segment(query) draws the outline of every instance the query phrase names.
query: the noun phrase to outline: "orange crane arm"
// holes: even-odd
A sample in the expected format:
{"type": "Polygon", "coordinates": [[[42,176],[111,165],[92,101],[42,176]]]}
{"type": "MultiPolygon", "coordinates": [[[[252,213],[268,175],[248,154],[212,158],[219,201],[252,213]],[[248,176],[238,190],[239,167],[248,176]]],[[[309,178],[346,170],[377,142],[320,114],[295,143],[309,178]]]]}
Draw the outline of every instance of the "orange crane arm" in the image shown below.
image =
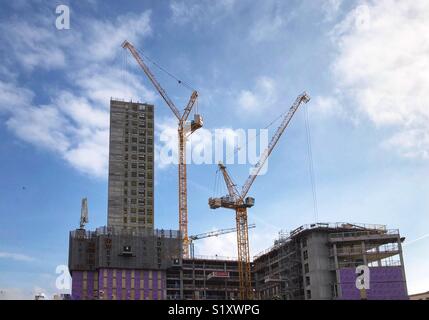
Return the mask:
{"type": "Polygon", "coordinates": [[[135,59],[149,79],[153,84],[159,93],[177,118],[179,120],[181,120],[180,112],[172,101],[168,96],[166,92],[161,86],[146,64],[145,64],[143,60],[140,56],[135,48],[129,41],[125,40],[122,45],[123,48],[128,48],[131,53],[135,59]]]}
{"type": "Polygon", "coordinates": [[[302,103],[306,103],[310,101],[310,96],[305,92],[297,97],[294,103],[290,108],[288,112],[284,118],[281,124],[272,138],[268,146],[264,151],[259,160],[253,168],[251,174],[250,174],[242,188],[242,191],[240,196],[243,200],[245,198],[254,181],[277,143],[295,113],[302,103]]]}
{"type": "Polygon", "coordinates": [[[240,198],[240,194],[237,189],[236,186],[236,185],[231,178],[226,170],[226,166],[224,165],[220,162],[218,165],[220,170],[221,170],[224,180],[228,190],[229,196],[235,201],[239,200],[240,198]]]}
{"type": "Polygon", "coordinates": [[[186,107],[182,116],[181,121],[184,122],[186,121],[195,103],[198,97],[198,95],[197,91],[193,91],[191,95],[190,99],[186,107]]]}

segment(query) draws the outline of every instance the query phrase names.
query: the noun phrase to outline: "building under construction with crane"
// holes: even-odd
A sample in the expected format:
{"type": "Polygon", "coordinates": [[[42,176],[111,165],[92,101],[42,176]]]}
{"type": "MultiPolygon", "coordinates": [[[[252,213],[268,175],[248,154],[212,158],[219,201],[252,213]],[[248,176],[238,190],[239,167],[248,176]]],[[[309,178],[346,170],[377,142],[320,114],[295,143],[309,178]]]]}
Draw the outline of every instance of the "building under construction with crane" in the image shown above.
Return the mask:
{"type": "Polygon", "coordinates": [[[218,198],[209,198],[208,203],[211,209],[225,208],[234,210],[236,227],[195,235],[188,235],[186,146],[187,137],[203,126],[202,116],[196,113],[190,122],[188,118],[199,96],[194,89],[182,114],[162,87],[143,59],[143,55],[127,40],[121,46],[130,52],[178,121],[178,230],[155,230],[154,193],[154,106],[144,103],[111,99],[110,104],[109,177],[108,186],[108,213],[107,226],[91,231],[84,229],[88,219],[87,200],[83,199],[80,228],[70,232],[69,245],[69,267],[72,277],[72,299],[116,299],[137,300],[182,299],[351,299],[362,297],[362,292],[356,291],[351,284],[354,280],[353,268],[358,265],[367,265],[377,268],[371,274],[386,275],[379,286],[384,293],[365,292],[364,298],[402,297],[406,295],[406,286],[401,244],[403,237],[382,227],[370,227],[353,224],[330,225],[314,224],[312,228],[300,227],[287,237],[277,240],[274,246],[256,257],[252,262],[250,255],[248,231],[256,226],[248,225],[247,210],[254,206],[255,200],[248,195],[252,185],[299,107],[309,102],[310,98],[306,92],[300,94],[290,108],[283,116],[282,121],[242,188],[238,189],[224,164],[218,164],[228,191],[226,196],[218,198]],[[198,257],[194,255],[194,241],[232,232],[237,233],[237,258],[214,257],[198,257]],[[399,256],[399,263],[395,265],[385,264],[393,256],[399,256]],[[396,295],[388,295],[386,289],[394,287],[396,295]],[[392,250],[386,248],[393,245],[392,250]]]}

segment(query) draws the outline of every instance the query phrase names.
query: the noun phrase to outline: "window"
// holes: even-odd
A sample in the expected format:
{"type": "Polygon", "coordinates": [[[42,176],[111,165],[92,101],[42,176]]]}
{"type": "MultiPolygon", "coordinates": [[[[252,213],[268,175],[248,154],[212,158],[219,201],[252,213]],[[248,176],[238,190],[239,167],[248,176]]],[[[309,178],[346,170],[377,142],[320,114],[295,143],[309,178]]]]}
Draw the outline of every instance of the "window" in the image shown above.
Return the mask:
{"type": "Polygon", "coordinates": [[[305,273],[309,273],[309,266],[307,262],[304,266],[305,272],[305,273]]]}
{"type": "Polygon", "coordinates": [[[311,290],[307,290],[307,299],[311,299],[311,290]]]}
{"type": "Polygon", "coordinates": [[[306,276],[305,280],[306,278],[306,286],[309,286],[310,284],[310,276],[306,276]]]}
{"type": "Polygon", "coordinates": [[[304,251],[303,252],[303,257],[305,260],[308,259],[308,251],[306,250],[304,251]]]}
{"type": "Polygon", "coordinates": [[[302,240],[302,246],[305,247],[307,246],[307,239],[305,238],[303,239],[302,240]]]}

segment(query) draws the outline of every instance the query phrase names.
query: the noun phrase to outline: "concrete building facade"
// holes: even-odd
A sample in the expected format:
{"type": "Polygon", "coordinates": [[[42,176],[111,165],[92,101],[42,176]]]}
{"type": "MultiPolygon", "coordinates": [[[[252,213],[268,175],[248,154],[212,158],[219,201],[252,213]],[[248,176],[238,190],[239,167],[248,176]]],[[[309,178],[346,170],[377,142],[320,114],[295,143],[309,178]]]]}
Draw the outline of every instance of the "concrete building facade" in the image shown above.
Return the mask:
{"type": "Polygon", "coordinates": [[[70,232],[69,249],[69,269],[72,275],[72,298],[79,300],[103,299],[112,300],[151,300],[166,299],[167,293],[166,272],[168,268],[181,265],[182,248],[180,235],[178,231],[170,230],[147,230],[143,232],[136,232],[132,231],[126,232],[122,229],[115,229],[111,227],[102,227],[94,231],[87,231],[83,229],[78,229],[70,232]]]}
{"type": "Polygon", "coordinates": [[[109,171],[108,188],[108,226],[111,227],[135,230],[154,229],[154,119],[154,109],[153,105],[115,100],[110,100],[110,107],[109,171]]]}
{"type": "Polygon", "coordinates": [[[167,299],[203,300],[235,300],[239,299],[239,285],[238,264],[236,259],[224,257],[199,257],[197,256],[191,259],[183,259],[181,266],[173,266],[167,269],[167,299]]]}
{"type": "Polygon", "coordinates": [[[384,225],[364,225],[345,223],[328,224],[323,222],[299,227],[286,236],[281,238],[275,242],[274,246],[255,256],[254,265],[255,287],[257,295],[260,299],[320,300],[341,299],[404,299],[408,298],[401,243],[405,240],[400,235],[398,230],[388,230],[384,225]],[[358,290],[356,286],[357,275],[356,268],[363,265],[368,267],[370,288],[366,290],[358,290]]]}

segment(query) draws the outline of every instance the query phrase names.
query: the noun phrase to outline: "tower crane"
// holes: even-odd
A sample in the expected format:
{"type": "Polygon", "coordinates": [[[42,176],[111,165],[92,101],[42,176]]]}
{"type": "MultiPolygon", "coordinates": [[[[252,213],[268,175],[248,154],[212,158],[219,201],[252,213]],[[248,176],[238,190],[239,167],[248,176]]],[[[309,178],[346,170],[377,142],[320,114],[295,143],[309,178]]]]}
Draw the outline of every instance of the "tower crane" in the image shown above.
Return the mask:
{"type": "Polygon", "coordinates": [[[85,225],[86,224],[87,224],[89,220],[88,219],[88,205],[87,198],[83,198],[81,204],[81,210],[80,225],[80,229],[84,229],[85,225]]]}
{"type": "MultiPolygon", "coordinates": [[[[190,255],[193,260],[194,257],[194,245],[193,241],[211,237],[213,237],[225,234],[236,232],[238,230],[235,228],[228,228],[226,229],[221,229],[208,232],[195,235],[189,236],[190,254],[190,255]]],[[[248,224],[248,229],[251,229],[256,227],[256,225],[254,224],[250,224],[249,226],[248,224]]]]}
{"type": "Polygon", "coordinates": [[[209,198],[208,202],[211,209],[216,209],[221,207],[235,210],[236,214],[237,244],[238,250],[239,283],[240,287],[240,299],[253,299],[253,291],[251,285],[250,260],[248,236],[247,208],[254,206],[254,198],[250,197],[246,197],[253,183],[290,121],[301,104],[309,102],[311,97],[305,92],[298,96],[286,115],[284,117],[276,132],[273,136],[268,146],[264,151],[244,184],[240,192],[227,171],[225,166],[221,163],[218,165],[223,177],[228,190],[228,195],[220,198],[209,198]]]}
{"type": "Polygon", "coordinates": [[[178,120],[178,158],[179,202],[179,229],[182,236],[183,256],[188,258],[189,254],[188,221],[187,200],[187,185],[186,162],[186,143],[189,136],[195,131],[203,126],[203,120],[200,114],[195,114],[194,117],[189,126],[187,120],[190,113],[198,97],[198,92],[194,90],[182,114],[180,112],[173,102],[169,97],[166,92],[161,86],[133,45],[129,41],[125,40],[122,45],[123,49],[128,49],[151,82],[178,120]]]}

